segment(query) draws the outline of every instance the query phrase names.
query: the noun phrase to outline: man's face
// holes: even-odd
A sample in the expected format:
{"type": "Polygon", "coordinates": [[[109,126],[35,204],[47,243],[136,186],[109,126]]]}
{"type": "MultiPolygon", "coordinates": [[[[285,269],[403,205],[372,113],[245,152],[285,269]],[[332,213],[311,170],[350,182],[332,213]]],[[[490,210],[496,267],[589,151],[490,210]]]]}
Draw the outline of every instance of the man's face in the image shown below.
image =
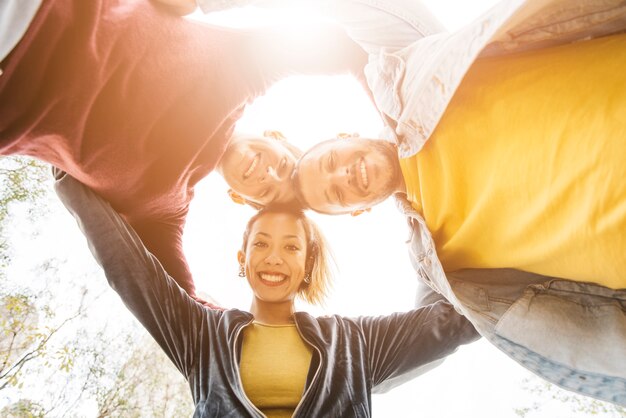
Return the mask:
{"type": "Polygon", "coordinates": [[[401,174],[395,149],[391,143],[379,140],[352,138],[325,141],[311,148],[298,163],[298,181],[295,187],[300,187],[301,195],[307,206],[316,211],[334,214],[345,213],[368,208],[386,199],[397,187],[401,174]]]}
{"type": "Polygon", "coordinates": [[[295,165],[296,157],[277,140],[262,137],[256,138],[246,138],[233,139],[226,150],[220,161],[220,170],[225,180],[234,191],[247,200],[262,205],[266,205],[272,202],[283,203],[293,201],[295,197],[289,180],[295,165]]]}

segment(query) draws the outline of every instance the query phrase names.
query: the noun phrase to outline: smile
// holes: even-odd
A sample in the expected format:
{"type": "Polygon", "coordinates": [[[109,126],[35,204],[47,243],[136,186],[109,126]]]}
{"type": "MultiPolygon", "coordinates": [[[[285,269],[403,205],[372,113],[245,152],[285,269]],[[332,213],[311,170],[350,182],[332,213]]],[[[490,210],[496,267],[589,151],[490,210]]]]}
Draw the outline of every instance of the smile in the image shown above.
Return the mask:
{"type": "Polygon", "coordinates": [[[256,168],[258,164],[260,159],[260,155],[256,154],[250,163],[249,167],[247,169],[244,173],[243,176],[244,180],[246,179],[253,173],[256,168]]]}
{"type": "Polygon", "coordinates": [[[361,158],[358,163],[358,167],[361,178],[361,181],[364,189],[367,189],[369,185],[369,181],[365,162],[364,158],[361,158]]]}
{"type": "Polygon", "coordinates": [[[277,286],[281,284],[287,280],[288,278],[287,276],[279,273],[259,273],[258,275],[261,281],[265,284],[269,286],[277,286]]]}

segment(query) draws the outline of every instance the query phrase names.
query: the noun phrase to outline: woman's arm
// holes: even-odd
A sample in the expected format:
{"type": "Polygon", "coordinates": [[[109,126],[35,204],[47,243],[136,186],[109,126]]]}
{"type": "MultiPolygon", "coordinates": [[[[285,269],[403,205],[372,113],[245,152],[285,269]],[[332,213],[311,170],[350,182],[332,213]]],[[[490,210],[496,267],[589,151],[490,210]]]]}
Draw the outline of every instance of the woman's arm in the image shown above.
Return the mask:
{"type": "Polygon", "coordinates": [[[473,342],[480,338],[472,323],[457,312],[449,302],[443,300],[406,312],[378,317],[362,317],[357,320],[361,328],[368,347],[368,355],[371,373],[373,391],[379,393],[387,390],[392,386],[405,382],[439,364],[442,359],[451,354],[461,345],[473,342]]]}
{"type": "Polygon", "coordinates": [[[87,240],[89,247],[97,261],[102,267],[110,285],[120,296],[126,306],[149,332],[183,374],[187,377],[194,362],[197,339],[201,333],[204,317],[212,311],[197,303],[187,295],[165,271],[159,262],[145,247],[135,232],[109,204],[80,182],[58,169],[54,169],[55,179],[55,190],[63,203],[76,220],[87,240]]]}

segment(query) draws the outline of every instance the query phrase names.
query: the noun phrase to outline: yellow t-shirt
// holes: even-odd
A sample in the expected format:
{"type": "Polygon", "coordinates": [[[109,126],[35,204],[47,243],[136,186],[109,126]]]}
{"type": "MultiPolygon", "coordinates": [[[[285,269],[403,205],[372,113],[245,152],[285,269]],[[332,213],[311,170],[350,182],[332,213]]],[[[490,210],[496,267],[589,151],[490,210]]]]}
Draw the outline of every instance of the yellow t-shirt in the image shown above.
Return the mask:
{"type": "Polygon", "coordinates": [[[612,288],[626,288],[626,35],[622,34],[562,46],[512,55],[480,59],[470,69],[429,141],[417,155],[400,161],[410,197],[416,209],[422,213],[433,235],[444,269],[512,267],[541,274],[599,283],[612,288]]]}
{"type": "Polygon", "coordinates": [[[302,398],[312,355],[312,349],[303,341],[294,325],[268,325],[255,322],[243,329],[243,339],[240,363],[240,371],[243,388],[249,400],[269,418],[280,418],[291,417],[295,409],[302,398]]]}

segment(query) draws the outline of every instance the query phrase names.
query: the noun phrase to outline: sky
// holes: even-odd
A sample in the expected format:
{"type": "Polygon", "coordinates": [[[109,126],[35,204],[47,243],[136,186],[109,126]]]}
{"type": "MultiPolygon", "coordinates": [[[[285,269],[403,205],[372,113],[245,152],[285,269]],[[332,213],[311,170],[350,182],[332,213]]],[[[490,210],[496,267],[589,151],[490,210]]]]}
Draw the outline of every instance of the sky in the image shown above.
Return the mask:
{"type": "MultiPolygon", "coordinates": [[[[531,407],[535,402],[541,402],[540,411],[527,417],[571,418],[588,416],[573,411],[570,406],[533,395],[523,387],[538,382],[530,373],[485,341],[462,347],[439,367],[389,393],[372,397],[374,417],[421,417],[507,418],[520,417],[514,409],[531,407]]],[[[315,314],[378,315],[412,309],[415,292],[416,275],[410,263],[405,242],[408,236],[406,222],[396,209],[393,200],[388,200],[359,217],[310,214],[320,226],[331,244],[338,267],[338,275],[325,307],[314,307],[299,303],[298,308],[315,314]]],[[[376,137],[382,126],[377,112],[357,82],[348,76],[328,77],[292,77],[277,84],[248,107],[236,129],[258,135],[267,129],[279,130],[294,144],[304,149],[317,142],[334,137],[339,133],[358,133],[363,137],[376,137]]],[[[210,295],[224,306],[249,309],[252,294],[245,280],[238,277],[237,253],[246,221],[254,213],[251,208],[234,204],[226,194],[228,187],[216,172],[198,184],[185,230],[184,248],[199,291],[210,295]]],[[[57,202],[53,220],[38,237],[22,236],[15,243],[18,252],[16,269],[27,269],[32,251],[46,251],[84,264],[86,270],[97,269],[73,220],[57,202]],[[62,245],[50,249],[50,241],[63,236],[62,245]]],[[[430,0],[425,2],[449,29],[453,30],[470,21],[495,1],[472,1],[430,0]]],[[[248,19],[258,19],[258,12],[242,11],[240,15],[227,13],[211,18],[225,24],[240,25],[248,19]]],[[[109,311],[128,316],[114,294],[109,311]]]]}

